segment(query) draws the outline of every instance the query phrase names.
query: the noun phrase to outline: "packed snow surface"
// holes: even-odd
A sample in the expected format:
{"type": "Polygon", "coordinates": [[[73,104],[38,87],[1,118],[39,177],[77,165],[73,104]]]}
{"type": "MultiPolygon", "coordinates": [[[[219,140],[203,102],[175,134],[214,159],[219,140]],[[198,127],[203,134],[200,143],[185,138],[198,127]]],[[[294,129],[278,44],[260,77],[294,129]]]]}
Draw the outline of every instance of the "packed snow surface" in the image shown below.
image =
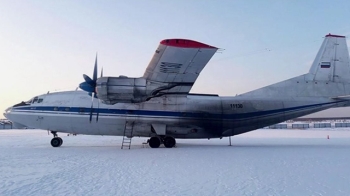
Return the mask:
{"type": "Polygon", "coordinates": [[[350,128],[328,129],[288,130],[273,130],[263,129],[232,137],[232,146],[228,146],[229,142],[228,138],[205,140],[177,140],[177,147],[171,149],[163,148],[153,149],[143,145],[147,138],[133,138],[131,149],[120,149],[122,137],[102,136],[68,136],[64,134],[59,134],[65,142],[58,148],[51,147],[50,142],[52,136],[42,130],[0,130],[0,195],[176,195],[322,195],[350,195],[350,128]]]}

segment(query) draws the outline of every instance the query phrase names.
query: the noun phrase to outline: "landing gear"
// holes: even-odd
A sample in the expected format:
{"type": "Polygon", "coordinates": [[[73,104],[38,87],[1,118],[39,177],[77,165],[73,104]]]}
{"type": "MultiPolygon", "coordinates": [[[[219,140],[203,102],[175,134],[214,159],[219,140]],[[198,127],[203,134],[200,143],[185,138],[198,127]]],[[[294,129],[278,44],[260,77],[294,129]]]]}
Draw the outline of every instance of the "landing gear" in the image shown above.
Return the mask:
{"type": "Polygon", "coordinates": [[[153,148],[158,148],[160,146],[161,142],[160,138],[158,137],[151,137],[148,141],[150,147],[153,148]]]}
{"type": "Polygon", "coordinates": [[[51,131],[51,132],[54,136],[54,137],[51,141],[51,145],[54,147],[59,147],[63,144],[63,140],[59,137],[58,136],[56,131],[51,131]]]}
{"type": "Polygon", "coordinates": [[[163,139],[163,143],[166,148],[171,148],[175,146],[176,142],[175,138],[170,136],[165,136],[163,139]]]}
{"type": "Polygon", "coordinates": [[[63,139],[59,137],[57,137],[60,141],[60,147],[63,143],[63,139]]]}
{"type": "Polygon", "coordinates": [[[155,137],[151,137],[148,141],[149,146],[152,148],[157,148],[163,143],[166,148],[171,148],[175,146],[176,145],[176,141],[174,137],[168,136],[161,137],[153,136],[155,137]]]}
{"type": "Polygon", "coordinates": [[[57,137],[53,138],[51,141],[51,145],[54,147],[60,147],[62,145],[63,141],[61,138],[57,137]]]}

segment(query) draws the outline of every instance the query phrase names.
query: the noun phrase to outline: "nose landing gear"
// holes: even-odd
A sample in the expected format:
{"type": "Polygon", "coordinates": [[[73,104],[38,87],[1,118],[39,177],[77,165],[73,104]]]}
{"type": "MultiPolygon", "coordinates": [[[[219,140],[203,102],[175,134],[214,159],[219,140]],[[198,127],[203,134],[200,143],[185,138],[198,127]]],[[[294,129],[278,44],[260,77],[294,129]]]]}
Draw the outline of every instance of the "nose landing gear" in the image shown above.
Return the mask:
{"type": "Polygon", "coordinates": [[[54,137],[51,141],[52,148],[53,147],[59,147],[63,144],[63,140],[59,137],[58,136],[56,131],[51,131],[51,133],[52,133],[54,137]]]}

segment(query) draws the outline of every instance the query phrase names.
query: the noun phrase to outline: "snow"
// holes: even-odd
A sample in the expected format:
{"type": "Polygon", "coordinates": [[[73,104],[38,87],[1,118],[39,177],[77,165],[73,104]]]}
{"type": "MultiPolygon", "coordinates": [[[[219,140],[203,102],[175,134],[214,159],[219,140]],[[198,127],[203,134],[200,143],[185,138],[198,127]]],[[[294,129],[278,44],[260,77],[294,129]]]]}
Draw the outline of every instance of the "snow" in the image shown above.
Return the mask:
{"type": "Polygon", "coordinates": [[[177,140],[177,147],[170,149],[165,148],[153,149],[141,144],[148,138],[134,138],[132,142],[132,150],[120,149],[122,137],[102,136],[67,136],[63,134],[58,134],[65,140],[61,148],[52,148],[49,143],[52,137],[42,130],[0,130],[0,195],[156,195],[305,195],[348,195],[350,191],[350,128],[327,129],[287,130],[275,130],[263,129],[232,137],[232,146],[228,146],[228,138],[205,140],[177,140]]]}

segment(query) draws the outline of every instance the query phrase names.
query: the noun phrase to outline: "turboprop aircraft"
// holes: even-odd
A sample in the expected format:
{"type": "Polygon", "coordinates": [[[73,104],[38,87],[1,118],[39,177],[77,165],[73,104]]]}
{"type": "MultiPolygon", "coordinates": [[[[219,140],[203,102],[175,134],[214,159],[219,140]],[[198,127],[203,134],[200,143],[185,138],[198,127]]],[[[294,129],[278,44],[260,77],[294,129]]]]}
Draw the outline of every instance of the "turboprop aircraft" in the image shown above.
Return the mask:
{"type": "Polygon", "coordinates": [[[162,144],[169,149],[176,145],[176,138],[220,138],[244,133],[284,121],[330,108],[350,106],[350,74],[349,55],[345,36],[327,34],[308,73],[252,91],[232,97],[222,97],[214,95],[190,94],[190,90],[202,70],[219,48],[195,41],[183,39],[168,39],[161,41],[143,76],[138,78],[129,78],[125,76],[97,78],[97,57],[92,80],[89,76],[84,75],[85,82],[81,83],[79,87],[85,91],[73,91],[50,93],[36,96],[28,101],[17,104],[7,109],[3,114],[15,124],[39,129],[50,130],[54,137],[51,141],[52,147],[58,147],[62,145],[62,139],[57,136],[57,132],[93,135],[101,135],[124,136],[122,146],[129,141],[130,149],[131,138],[137,136],[150,138],[148,142],[150,147],[157,148],[162,144]]]}

